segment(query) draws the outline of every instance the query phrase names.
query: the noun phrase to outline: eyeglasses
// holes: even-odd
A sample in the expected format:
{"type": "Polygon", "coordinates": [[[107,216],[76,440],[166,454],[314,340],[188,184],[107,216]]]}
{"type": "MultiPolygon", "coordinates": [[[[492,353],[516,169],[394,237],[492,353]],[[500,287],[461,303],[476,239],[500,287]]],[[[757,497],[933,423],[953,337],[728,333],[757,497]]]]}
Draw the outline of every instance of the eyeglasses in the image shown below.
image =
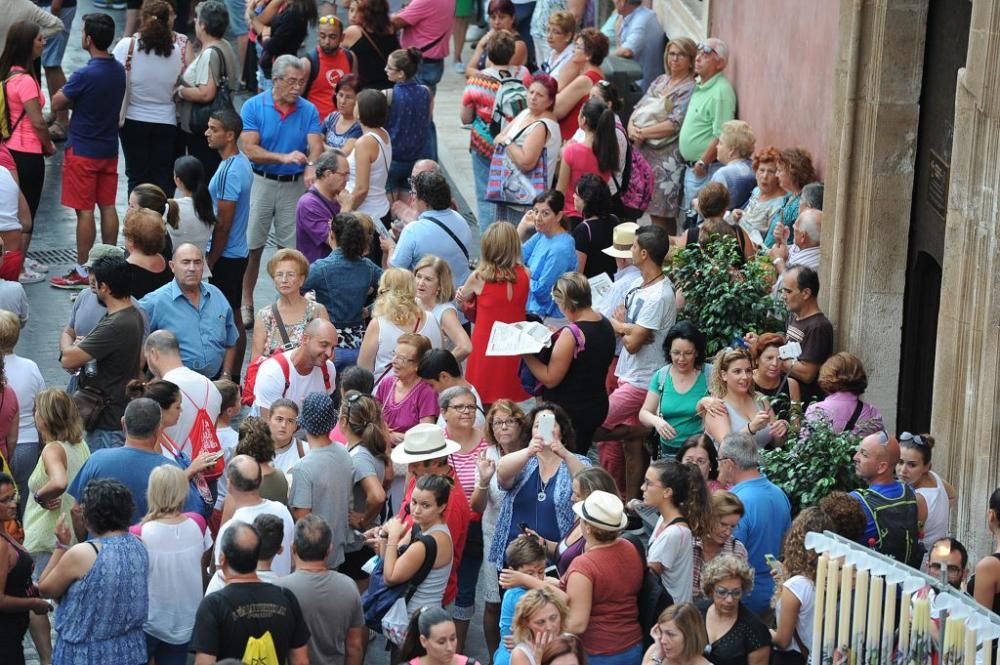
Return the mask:
{"type": "Polygon", "coordinates": [[[713,592],[717,598],[722,599],[730,598],[734,600],[740,600],[743,594],[743,588],[728,589],[721,587],[716,587],[713,592]]]}
{"type": "Polygon", "coordinates": [[[279,78],[276,78],[275,81],[282,81],[291,87],[302,87],[305,83],[305,79],[283,77],[279,78]]]}
{"type": "Polygon", "coordinates": [[[299,276],[299,272],[276,272],[274,275],[274,279],[277,280],[289,279],[291,280],[295,279],[299,276]]]}
{"type": "Polygon", "coordinates": [[[913,434],[909,432],[902,432],[898,437],[898,441],[901,443],[911,441],[915,444],[919,446],[924,447],[928,446],[928,444],[921,435],[913,434]]]}
{"type": "Polygon", "coordinates": [[[642,286],[637,286],[632,289],[626,293],[624,300],[625,310],[627,312],[631,309],[631,305],[635,298],[637,293],[641,290],[642,286]]]}
{"type": "MultiPolygon", "coordinates": [[[[935,573],[939,574],[942,568],[942,564],[939,562],[929,562],[928,565],[928,570],[935,573]]],[[[958,575],[961,571],[961,567],[958,565],[951,564],[947,566],[947,570],[949,574],[958,575]]]]}
{"type": "Polygon", "coordinates": [[[718,50],[714,47],[713,47],[703,42],[696,45],[696,51],[708,55],[719,55],[718,50]]]}
{"type": "Polygon", "coordinates": [[[395,352],[392,356],[392,360],[397,361],[409,363],[413,363],[417,362],[415,358],[409,358],[401,355],[395,352]]]}
{"type": "Polygon", "coordinates": [[[685,58],[689,56],[685,53],[681,52],[670,52],[669,50],[667,54],[668,58],[685,58]]]}
{"type": "Polygon", "coordinates": [[[512,428],[519,424],[516,419],[511,418],[509,419],[493,419],[492,424],[493,429],[504,429],[509,427],[512,428]]]}
{"type": "Polygon", "coordinates": [[[341,26],[341,20],[334,15],[326,15],[320,17],[318,21],[319,25],[326,25],[341,26]]]}
{"type": "Polygon", "coordinates": [[[459,413],[472,413],[477,410],[477,406],[474,404],[462,404],[460,405],[450,405],[446,408],[453,410],[459,413]]]}
{"type": "Polygon", "coordinates": [[[693,357],[697,354],[692,351],[670,351],[669,355],[672,358],[689,358],[693,357]]]}

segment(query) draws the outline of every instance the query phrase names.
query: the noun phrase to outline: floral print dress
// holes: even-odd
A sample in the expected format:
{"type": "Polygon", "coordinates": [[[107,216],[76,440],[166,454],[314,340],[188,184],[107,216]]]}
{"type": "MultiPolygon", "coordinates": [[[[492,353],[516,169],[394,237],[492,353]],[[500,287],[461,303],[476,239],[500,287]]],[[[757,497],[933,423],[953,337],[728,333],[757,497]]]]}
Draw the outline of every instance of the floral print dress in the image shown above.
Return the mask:
{"type": "MultiPolygon", "coordinates": [[[[266,338],[263,356],[269,356],[277,349],[284,345],[278,326],[273,314],[272,305],[268,305],[257,311],[263,322],[266,338]]],[[[291,346],[297,346],[306,327],[316,316],[316,303],[311,300],[307,300],[304,316],[302,320],[295,322],[284,321],[284,326],[291,346]]]]}
{"type": "Polygon", "coordinates": [[[671,85],[669,74],[664,74],[655,79],[640,102],[641,104],[651,98],[663,98],[670,110],[668,118],[676,124],[678,131],[663,146],[655,148],[644,142],[638,146],[638,150],[646,159],[652,169],[655,183],[647,213],[660,217],[677,218],[679,211],[685,163],[680,154],[677,138],[695,86],[694,78],[690,77],[671,85]]]}

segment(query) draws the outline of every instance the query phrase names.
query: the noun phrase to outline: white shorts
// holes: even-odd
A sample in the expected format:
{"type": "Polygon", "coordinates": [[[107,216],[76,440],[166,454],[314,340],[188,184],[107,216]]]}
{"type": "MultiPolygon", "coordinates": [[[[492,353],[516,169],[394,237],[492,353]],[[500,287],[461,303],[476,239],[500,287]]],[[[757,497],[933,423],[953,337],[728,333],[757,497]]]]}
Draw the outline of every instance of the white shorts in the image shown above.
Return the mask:
{"type": "Polygon", "coordinates": [[[20,193],[19,187],[8,169],[0,168],[0,232],[21,231],[22,227],[18,214],[20,193]]]}

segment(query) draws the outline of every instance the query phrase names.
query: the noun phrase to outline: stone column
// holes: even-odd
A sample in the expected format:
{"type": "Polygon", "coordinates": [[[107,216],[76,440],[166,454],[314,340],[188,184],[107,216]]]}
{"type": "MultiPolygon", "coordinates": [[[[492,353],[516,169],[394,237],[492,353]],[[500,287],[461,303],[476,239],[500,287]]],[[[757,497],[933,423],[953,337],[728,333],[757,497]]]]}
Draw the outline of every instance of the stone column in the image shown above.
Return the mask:
{"type": "Polygon", "coordinates": [[[902,316],[911,207],[928,0],[840,0],[840,39],[835,77],[834,113],[829,146],[823,231],[820,302],[836,328],[836,348],[857,354],[865,364],[870,383],[865,398],[880,407],[889,429],[894,429],[899,375],[902,316]]]}
{"type": "Polygon", "coordinates": [[[992,539],[984,526],[988,496],[1000,483],[1000,412],[997,407],[1000,370],[997,335],[1000,330],[1000,244],[998,240],[1000,176],[1000,86],[1000,6],[993,0],[974,0],[966,69],[959,72],[956,106],[955,129],[943,265],[942,297],[939,314],[933,404],[932,430],[942,448],[935,451],[934,465],[958,490],[958,504],[951,530],[972,552],[982,556],[992,551],[992,539]]]}

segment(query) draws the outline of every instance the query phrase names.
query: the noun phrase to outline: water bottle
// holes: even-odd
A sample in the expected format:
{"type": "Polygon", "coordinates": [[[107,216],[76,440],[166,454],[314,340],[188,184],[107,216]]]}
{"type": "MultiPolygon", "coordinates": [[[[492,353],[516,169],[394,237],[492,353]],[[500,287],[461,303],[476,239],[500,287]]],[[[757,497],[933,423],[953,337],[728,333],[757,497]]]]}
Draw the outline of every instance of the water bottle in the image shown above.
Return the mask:
{"type": "Polygon", "coordinates": [[[84,371],[85,376],[89,378],[93,378],[97,376],[97,359],[92,359],[86,363],[84,371]]]}

